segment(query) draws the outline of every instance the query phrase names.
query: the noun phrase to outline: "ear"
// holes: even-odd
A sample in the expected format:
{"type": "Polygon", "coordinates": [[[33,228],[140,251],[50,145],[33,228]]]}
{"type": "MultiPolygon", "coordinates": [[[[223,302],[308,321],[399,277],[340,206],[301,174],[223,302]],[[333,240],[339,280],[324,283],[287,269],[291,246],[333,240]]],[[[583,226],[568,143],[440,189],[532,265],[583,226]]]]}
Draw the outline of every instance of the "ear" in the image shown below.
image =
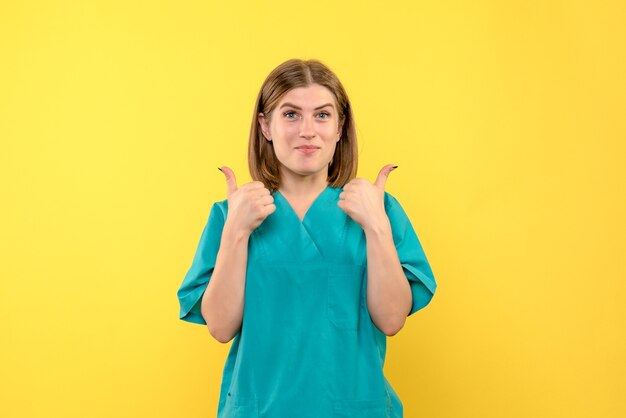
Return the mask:
{"type": "Polygon", "coordinates": [[[340,140],[342,133],[342,127],[344,126],[339,126],[338,133],[338,138],[336,142],[338,142],[340,140]]]}
{"type": "Polygon", "coordinates": [[[268,123],[265,118],[265,116],[261,111],[258,116],[258,120],[263,134],[267,140],[271,142],[268,123]]]}

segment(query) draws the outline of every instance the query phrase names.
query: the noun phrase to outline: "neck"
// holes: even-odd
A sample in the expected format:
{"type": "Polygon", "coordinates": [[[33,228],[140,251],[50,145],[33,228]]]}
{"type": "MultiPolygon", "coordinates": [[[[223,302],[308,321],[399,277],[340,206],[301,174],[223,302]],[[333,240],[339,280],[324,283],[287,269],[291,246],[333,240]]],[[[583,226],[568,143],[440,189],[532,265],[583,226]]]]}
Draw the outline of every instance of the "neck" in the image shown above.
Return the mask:
{"type": "Polygon", "coordinates": [[[278,189],[283,195],[296,197],[305,197],[313,195],[316,196],[328,186],[327,176],[327,172],[322,171],[322,172],[307,176],[301,176],[294,173],[288,173],[291,175],[283,175],[281,172],[281,184],[278,189]]]}

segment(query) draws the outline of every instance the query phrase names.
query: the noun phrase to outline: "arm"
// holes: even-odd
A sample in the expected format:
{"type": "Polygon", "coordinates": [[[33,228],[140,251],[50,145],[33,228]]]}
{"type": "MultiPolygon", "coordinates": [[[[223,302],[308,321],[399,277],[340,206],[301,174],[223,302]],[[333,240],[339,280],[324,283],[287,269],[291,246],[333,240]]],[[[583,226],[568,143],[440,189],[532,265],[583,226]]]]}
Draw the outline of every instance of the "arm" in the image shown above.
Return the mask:
{"type": "Polygon", "coordinates": [[[251,233],[276,209],[270,192],[261,181],[250,182],[238,188],[234,173],[229,167],[223,166],[220,170],[225,174],[228,193],[228,213],[222,233],[219,249],[216,258],[213,274],[203,295],[200,309],[203,317],[212,336],[222,343],[230,341],[241,328],[243,319],[248,250],[248,243],[251,233]]]}
{"type": "Polygon", "coordinates": [[[216,260],[216,264],[212,276],[202,297],[201,312],[210,333],[215,339],[223,343],[230,341],[241,328],[244,304],[245,281],[247,266],[249,232],[238,230],[227,220],[223,229],[220,247],[216,260]]]}
{"type": "Polygon", "coordinates": [[[366,238],[366,252],[368,269],[367,290],[367,305],[373,322],[383,333],[389,336],[394,335],[402,328],[408,316],[427,305],[432,298],[437,286],[428,262],[418,239],[406,214],[396,199],[383,190],[387,176],[396,167],[389,164],[382,168],[374,184],[359,178],[353,179],[346,184],[339,196],[338,206],[363,228],[366,238]]]}
{"type": "Polygon", "coordinates": [[[412,295],[410,286],[399,260],[393,238],[391,224],[386,216],[370,224],[364,231],[366,236],[368,276],[367,283],[367,305],[373,322],[385,335],[390,336],[395,335],[403,327],[412,306],[412,295]]]}

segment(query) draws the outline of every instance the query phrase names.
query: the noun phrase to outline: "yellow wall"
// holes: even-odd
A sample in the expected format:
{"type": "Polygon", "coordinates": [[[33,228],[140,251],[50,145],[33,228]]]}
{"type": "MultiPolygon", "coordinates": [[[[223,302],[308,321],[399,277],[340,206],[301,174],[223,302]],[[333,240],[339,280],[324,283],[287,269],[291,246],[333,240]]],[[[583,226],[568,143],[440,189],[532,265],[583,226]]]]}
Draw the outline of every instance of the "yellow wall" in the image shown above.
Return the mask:
{"type": "Polygon", "coordinates": [[[319,58],[340,76],[354,104],[360,142],[360,177],[373,179],[386,162],[400,165],[387,181],[387,190],[399,199],[411,218],[440,284],[431,305],[411,317],[399,335],[388,339],[387,376],[403,400],[407,418],[466,417],[626,417],[625,273],[626,7],[624,1],[538,1],[267,2],[238,5],[233,2],[25,1],[0,2],[0,255],[0,374],[0,417],[210,417],[215,415],[223,363],[229,347],[211,339],[205,327],[179,321],[176,292],[191,261],[212,202],[226,198],[224,179],[216,166],[231,165],[241,183],[247,182],[246,144],[256,92],[269,71],[287,58],[319,58]]]}

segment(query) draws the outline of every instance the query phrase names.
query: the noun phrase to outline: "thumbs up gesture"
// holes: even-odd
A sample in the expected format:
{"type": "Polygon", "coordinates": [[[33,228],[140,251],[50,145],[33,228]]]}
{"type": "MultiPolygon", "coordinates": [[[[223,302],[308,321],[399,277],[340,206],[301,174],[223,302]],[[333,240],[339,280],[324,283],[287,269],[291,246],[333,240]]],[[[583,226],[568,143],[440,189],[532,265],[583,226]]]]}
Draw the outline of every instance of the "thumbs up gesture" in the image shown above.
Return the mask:
{"type": "Polygon", "coordinates": [[[265,219],[268,216],[275,211],[274,199],[269,190],[259,181],[255,181],[245,184],[240,187],[237,186],[235,174],[229,167],[224,166],[219,169],[225,174],[227,188],[228,212],[226,222],[230,224],[232,228],[251,234],[265,219]]]}
{"type": "Polygon", "coordinates": [[[373,184],[366,179],[356,178],[350,181],[343,187],[343,191],[339,195],[338,206],[366,231],[388,220],[384,206],[384,190],[388,175],[392,171],[397,167],[389,163],[382,168],[373,184]]]}

